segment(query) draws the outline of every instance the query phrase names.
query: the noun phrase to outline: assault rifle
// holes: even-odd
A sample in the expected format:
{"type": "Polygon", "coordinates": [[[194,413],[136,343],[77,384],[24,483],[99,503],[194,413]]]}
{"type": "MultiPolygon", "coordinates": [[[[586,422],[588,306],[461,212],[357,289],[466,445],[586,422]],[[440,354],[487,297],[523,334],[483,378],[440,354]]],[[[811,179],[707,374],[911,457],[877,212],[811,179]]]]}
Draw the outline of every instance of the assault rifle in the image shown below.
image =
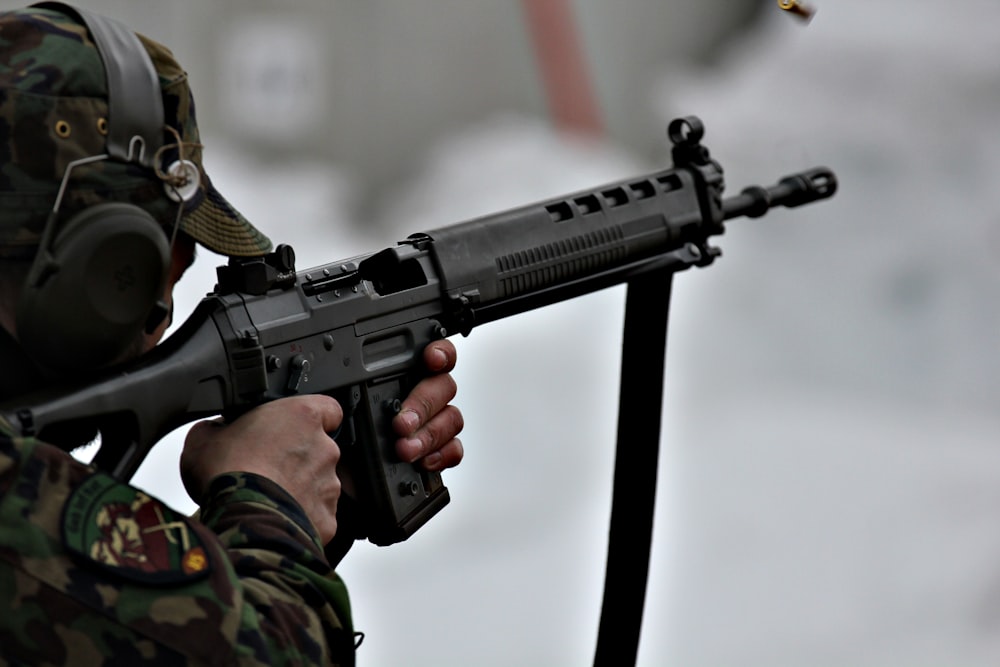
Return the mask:
{"type": "Polygon", "coordinates": [[[336,437],[353,491],[348,497],[359,516],[351,523],[354,536],[384,546],[407,539],[450,501],[440,475],[397,460],[390,422],[401,401],[423,373],[422,351],[432,340],[470,332],[475,326],[625,282],[655,271],[673,272],[710,264],[721,253],[709,244],[710,237],[723,233],[725,219],[761,216],[774,206],[794,207],[834,195],[837,180],[829,169],[816,168],[784,178],[771,187],[752,186],[724,200],[723,170],[701,143],[704,128],[696,117],[670,122],[673,168],[410,236],[394,247],[297,272],[293,248],[282,244],[265,257],[233,260],[218,269],[218,283],[181,327],[155,350],[132,363],[70,387],[55,388],[0,406],[0,413],[20,434],[45,436],[48,429],[83,423],[100,431],[102,443],[93,463],[121,479],[130,479],[153,445],[170,431],[193,420],[219,415],[232,418],[266,401],[299,393],[326,393],[338,399],[345,412],[344,424],[336,437]]]}

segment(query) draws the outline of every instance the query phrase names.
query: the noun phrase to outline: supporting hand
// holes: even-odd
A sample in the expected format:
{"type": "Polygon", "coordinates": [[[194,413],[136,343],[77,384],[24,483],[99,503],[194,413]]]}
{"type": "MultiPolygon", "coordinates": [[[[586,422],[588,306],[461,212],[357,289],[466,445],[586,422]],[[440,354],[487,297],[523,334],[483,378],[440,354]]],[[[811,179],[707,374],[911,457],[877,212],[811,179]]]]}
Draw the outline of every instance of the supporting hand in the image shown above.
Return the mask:
{"type": "Polygon", "coordinates": [[[336,509],[342,486],[335,470],[341,451],[328,433],[336,431],[343,417],[339,403],[326,395],[301,395],[270,401],[248,412],[229,424],[216,420],[198,422],[188,433],[180,461],[182,478],[189,495],[197,502],[201,500],[212,479],[224,473],[245,472],[261,475],[277,483],[299,503],[316,528],[323,544],[327,543],[336,532],[336,509]]]}

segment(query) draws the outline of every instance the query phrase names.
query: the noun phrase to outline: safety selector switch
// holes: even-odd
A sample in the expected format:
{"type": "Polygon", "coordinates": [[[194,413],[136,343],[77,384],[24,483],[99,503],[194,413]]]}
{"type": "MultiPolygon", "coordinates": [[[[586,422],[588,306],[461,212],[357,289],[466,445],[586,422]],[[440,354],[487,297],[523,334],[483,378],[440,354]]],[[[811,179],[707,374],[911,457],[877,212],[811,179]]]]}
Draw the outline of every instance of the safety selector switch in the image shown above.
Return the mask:
{"type": "Polygon", "coordinates": [[[308,382],[308,375],[310,368],[310,362],[304,355],[298,354],[291,359],[289,366],[289,376],[287,382],[286,389],[287,393],[298,393],[300,387],[303,382],[308,382]]]}

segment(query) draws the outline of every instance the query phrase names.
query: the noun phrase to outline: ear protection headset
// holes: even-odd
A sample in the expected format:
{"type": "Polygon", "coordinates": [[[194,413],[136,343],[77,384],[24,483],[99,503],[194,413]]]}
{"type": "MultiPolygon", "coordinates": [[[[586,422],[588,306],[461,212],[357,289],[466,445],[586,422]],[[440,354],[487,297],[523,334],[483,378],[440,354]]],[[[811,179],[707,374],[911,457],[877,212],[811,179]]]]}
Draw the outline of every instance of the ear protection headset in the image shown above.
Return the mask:
{"type": "MultiPolygon", "coordinates": [[[[108,90],[108,124],[106,154],[78,160],[68,166],[18,304],[17,321],[18,338],[23,348],[42,368],[64,373],[98,368],[116,360],[138,342],[143,329],[151,333],[167,315],[167,305],[162,301],[171,260],[170,239],[150,214],[134,204],[104,203],[86,208],[61,225],[57,220],[62,197],[75,167],[105,159],[140,164],[152,170],[164,138],[164,114],[159,79],[149,55],[133,31],[117,21],[57,2],[42,2],[32,6],[63,12],[87,27],[104,64],[108,90]]],[[[172,198],[184,205],[176,191],[167,190],[172,198]]]]}

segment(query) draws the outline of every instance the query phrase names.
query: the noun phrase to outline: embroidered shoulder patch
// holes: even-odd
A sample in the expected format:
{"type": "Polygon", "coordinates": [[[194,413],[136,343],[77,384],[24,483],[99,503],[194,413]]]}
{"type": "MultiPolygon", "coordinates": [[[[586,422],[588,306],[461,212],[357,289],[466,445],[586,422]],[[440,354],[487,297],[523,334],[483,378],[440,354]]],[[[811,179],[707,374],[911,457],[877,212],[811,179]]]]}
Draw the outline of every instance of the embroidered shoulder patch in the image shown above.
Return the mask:
{"type": "Polygon", "coordinates": [[[64,543],[72,552],[126,579],[149,584],[174,584],[190,582],[201,578],[210,571],[208,552],[187,518],[179,515],[161,502],[138,490],[98,472],[87,479],[71,494],[64,507],[62,526],[64,543]]]}

